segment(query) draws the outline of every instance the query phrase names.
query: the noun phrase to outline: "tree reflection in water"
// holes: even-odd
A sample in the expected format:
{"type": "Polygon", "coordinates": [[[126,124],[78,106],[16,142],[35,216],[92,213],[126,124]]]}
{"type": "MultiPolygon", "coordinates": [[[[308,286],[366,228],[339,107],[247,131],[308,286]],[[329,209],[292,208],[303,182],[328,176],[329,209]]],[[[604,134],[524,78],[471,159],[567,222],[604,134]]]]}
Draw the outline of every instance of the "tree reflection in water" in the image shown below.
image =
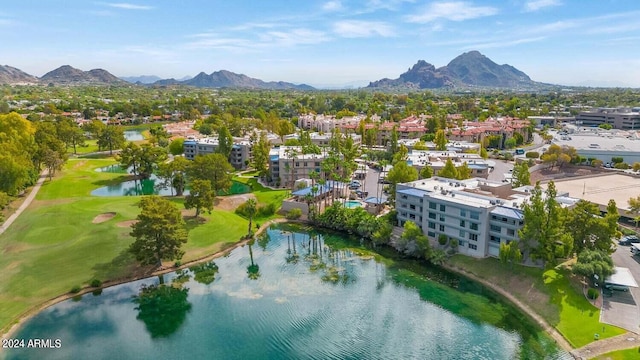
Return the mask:
{"type": "Polygon", "coordinates": [[[254,280],[258,279],[260,277],[259,266],[259,265],[254,263],[252,248],[253,243],[254,244],[255,240],[253,239],[248,242],[248,243],[250,258],[251,263],[250,264],[247,268],[247,274],[249,279],[254,280]]]}
{"type": "Polygon", "coordinates": [[[202,284],[208,285],[212,283],[215,279],[215,275],[217,274],[218,270],[218,266],[212,261],[205,263],[196,265],[189,268],[189,269],[194,275],[194,280],[202,284]]]}
{"type": "Polygon", "coordinates": [[[188,288],[182,288],[181,281],[172,285],[160,284],[156,285],[142,286],[139,294],[134,297],[133,301],[137,306],[138,314],[136,318],[144,322],[147,330],[152,338],[157,338],[170,336],[183,324],[187,314],[191,309],[191,304],[187,301],[188,293],[188,288]]]}

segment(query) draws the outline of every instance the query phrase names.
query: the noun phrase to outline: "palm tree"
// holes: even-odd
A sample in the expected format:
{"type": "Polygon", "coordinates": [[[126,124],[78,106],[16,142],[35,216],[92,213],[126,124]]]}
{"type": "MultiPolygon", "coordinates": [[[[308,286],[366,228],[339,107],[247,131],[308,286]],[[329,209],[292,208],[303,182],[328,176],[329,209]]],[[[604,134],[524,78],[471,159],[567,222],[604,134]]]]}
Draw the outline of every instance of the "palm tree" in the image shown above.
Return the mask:
{"type": "Polygon", "coordinates": [[[248,232],[247,236],[251,236],[252,232],[252,220],[255,215],[257,212],[257,205],[256,200],[251,198],[246,201],[245,206],[245,212],[249,219],[248,232]]]}

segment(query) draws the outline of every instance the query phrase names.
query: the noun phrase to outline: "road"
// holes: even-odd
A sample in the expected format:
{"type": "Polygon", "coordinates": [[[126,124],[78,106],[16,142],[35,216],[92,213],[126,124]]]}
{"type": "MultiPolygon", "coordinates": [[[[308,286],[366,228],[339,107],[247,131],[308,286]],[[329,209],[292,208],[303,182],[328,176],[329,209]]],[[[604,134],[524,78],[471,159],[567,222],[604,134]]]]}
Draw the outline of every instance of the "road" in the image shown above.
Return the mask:
{"type": "Polygon", "coordinates": [[[25,200],[15,212],[11,215],[7,219],[4,223],[0,225],[0,235],[4,233],[9,227],[18,217],[31,203],[37,194],[42,184],[46,180],[47,176],[46,170],[45,172],[41,173],[40,177],[34,187],[29,194],[25,200]]]}

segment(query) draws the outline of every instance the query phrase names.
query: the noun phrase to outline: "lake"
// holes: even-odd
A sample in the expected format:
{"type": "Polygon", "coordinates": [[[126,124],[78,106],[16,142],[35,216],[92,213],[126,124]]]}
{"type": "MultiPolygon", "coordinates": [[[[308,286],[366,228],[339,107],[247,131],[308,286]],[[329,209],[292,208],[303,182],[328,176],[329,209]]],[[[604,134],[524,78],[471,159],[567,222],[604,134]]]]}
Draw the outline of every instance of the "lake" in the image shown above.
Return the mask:
{"type": "Polygon", "coordinates": [[[13,349],[5,354],[8,359],[258,359],[474,359],[555,358],[557,350],[549,338],[523,315],[478,284],[449,273],[421,266],[416,263],[389,259],[372,253],[355,241],[332,234],[302,230],[298,227],[283,226],[271,228],[251,246],[239,247],[224,257],[186,270],[164,275],[162,281],[156,277],[107,288],[98,294],[89,294],[51,306],[27,321],[13,338],[60,339],[60,349],[13,349]]]}
{"type": "Polygon", "coordinates": [[[137,130],[125,130],[124,132],[124,136],[126,141],[139,141],[144,140],[144,136],[143,136],[141,131],[137,130]]]}
{"type": "MultiPolygon", "coordinates": [[[[149,179],[135,180],[128,180],[112,185],[100,187],[90,192],[92,196],[128,196],[149,195],[172,196],[176,194],[174,187],[160,185],[156,175],[152,174],[149,179]]],[[[232,181],[232,184],[228,192],[220,195],[230,195],[241,194],[251,192],[251,188],[247,185],[237,181],[232,181]]],[[[131,174],[132,170],[123,169],[117,164],[99,168],[95,171],[102,172],[125,174],[131,174]]],[[[188,187],[184,192],[184,195],[189,195],[188,187]]]]}

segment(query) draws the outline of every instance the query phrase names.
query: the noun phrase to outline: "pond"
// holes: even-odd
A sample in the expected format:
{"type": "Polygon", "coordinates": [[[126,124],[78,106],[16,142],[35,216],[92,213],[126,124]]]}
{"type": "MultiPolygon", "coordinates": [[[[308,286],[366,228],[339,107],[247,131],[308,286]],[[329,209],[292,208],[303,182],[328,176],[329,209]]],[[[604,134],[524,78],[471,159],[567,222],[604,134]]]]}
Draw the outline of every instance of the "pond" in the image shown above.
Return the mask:
{"type": "MultiPolygon", "coordinates": [[[[98,188],[92,191],[90,195],[97,196],[127,196],[150,195],[172,196],[176,193],[174,188],[161,184],[156,175],[152,174],[149,179],[124,181],[116,184],[98,188]]],[[[251,192],[251,188],[247,185],[236,181],[232,181],[232,185],[227,193],[221,193],[217,195],[230,195],[247,193],[251,192]]],[[[96,171],[123,174],[131,173],[132,172],[122,169],[119,165],[116,164],[96,169],[96,171]]],[[[184,193],[185,195],[189,194],[188,188],[184,193]]]]}
{"type": "Polygon", "coordinates": [[[125,130],[124,132],[124,136],[126,141],[139,141],[144,140],[144,136],[143,136],[141,131],[137,130],[125,130]]]}
{"type": "Polygon", "coordinates": [[[59,340],[61,347],[56,349],[13,349],[6,353],[8,359],[34,358],[59,359],[81,358],[164,359],[500,359],[556,357],[557,353],[552,342],[523,315],[489,294],[478,285],[448,273],[427,271],[423,267],[383,258],[342,237],[315,232],[308,233],[296,228],[272,228],[253,245],[237,248],[222,258],[161,277],[150,278],[105,289],[101,293],[89,294],[51,306],[26,322],[13,338],[59,340]]]}

